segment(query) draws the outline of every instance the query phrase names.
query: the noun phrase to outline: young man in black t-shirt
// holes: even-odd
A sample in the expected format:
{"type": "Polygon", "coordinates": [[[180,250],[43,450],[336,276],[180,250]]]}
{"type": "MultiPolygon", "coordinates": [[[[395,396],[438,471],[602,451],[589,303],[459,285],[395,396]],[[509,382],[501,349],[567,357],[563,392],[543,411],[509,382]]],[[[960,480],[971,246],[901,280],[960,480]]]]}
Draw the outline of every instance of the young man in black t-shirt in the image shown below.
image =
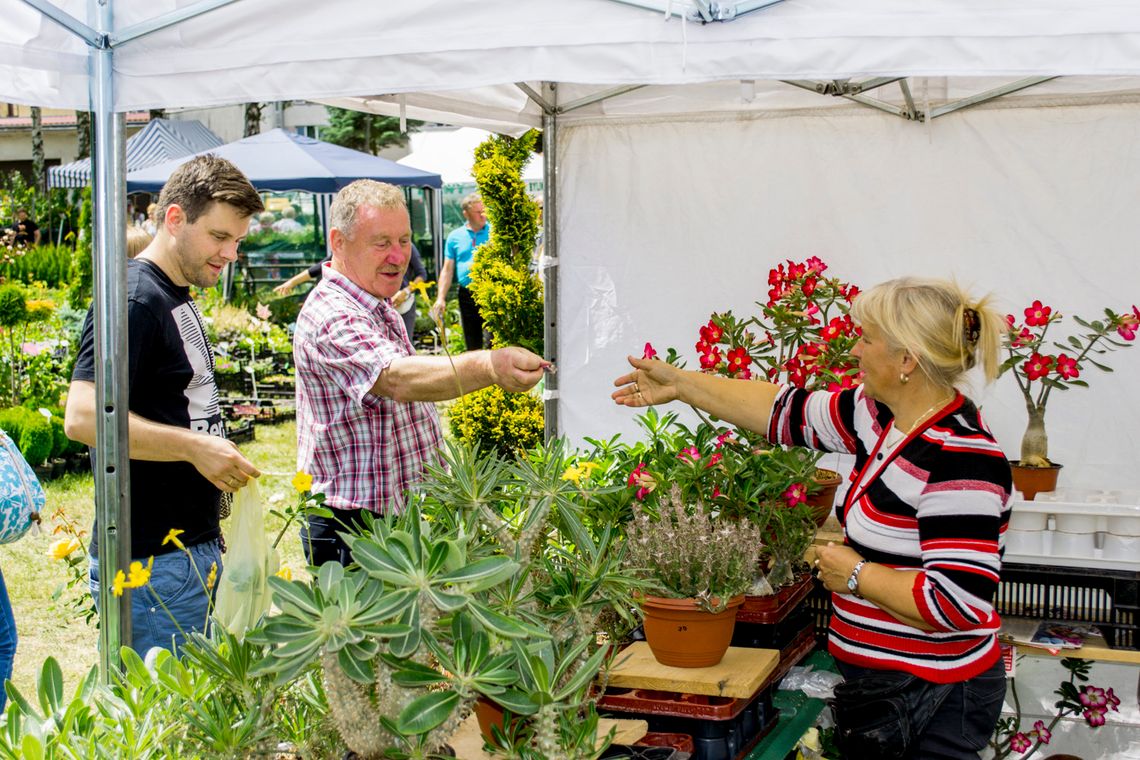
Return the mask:
{"type": "MultiPolygon", "coordinates": [[[[132,598],[132,647],[142,655],[152,646],[170,648],[181,643],[184,632],[204,629],[211,596],[199,580],[222,570],[219,520],[222,492],[232,493],[260,473],[225,436],[213,371],[213,351],[188,286],[215,286],[224,267],[236,259],[237,246],[248,230],[249,217],[263,208],[260,197],[240,171],[222,158],[204,155],[182,165],[171,176],[159,197],[160,224],[153,242],[128,264],[129,427],[132,559],[145,564],[154,557],[149,584],[135,591],[132,598]]],[[[96,440],[95,362],[93,316],[89,310],[67,400],[65,423],[68,436],[93,446],[96,440]]],[[[93,541],[91,568],[91,591],[97,600],[101,570],[93,541]]]]}

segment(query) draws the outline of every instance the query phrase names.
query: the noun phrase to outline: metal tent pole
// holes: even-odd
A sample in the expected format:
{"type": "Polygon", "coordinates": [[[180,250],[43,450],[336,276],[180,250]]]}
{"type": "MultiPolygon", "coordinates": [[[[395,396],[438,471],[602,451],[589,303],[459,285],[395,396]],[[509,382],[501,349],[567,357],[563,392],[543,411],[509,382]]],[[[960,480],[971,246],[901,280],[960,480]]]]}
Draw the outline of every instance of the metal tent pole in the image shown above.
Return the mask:
{"type": "MultiPolygon", "coordinates": [[[[543,126],[544,201],[543,208],[543,245],[542,268],[544,288],[544,358],[557,365],[559,346],[558,337],[559,279],[558,189],[557,164],[558,138],[557,83],[546,83],[543,87],[543,98],[551,107],[544,107],[543,126]]],[[[544,434],[547,441],[560,436],[558,377],[557,373],[546,373],[544,395],[544,434]]]]}
{"type": "MultiPolygon", "coordinates": [[[[129,562],[131,556],[128,448],[127,342],[125,212],[125,116],[114,111],[113,72],[113,49],[106,43],[91,47],[91,99],[95,132],[93,185],[94,217],[94,328],[97,409],[95,491],[100,571],[100,670],[105,682],[118,667],[120,646],[131,642],[130,591],[117,598],[112,592],[112,580],[117,570],[129,562]]],[[[110,1],[89,0],[89,16],[96,30],[113,30],[113,15],[110,1]]]]}

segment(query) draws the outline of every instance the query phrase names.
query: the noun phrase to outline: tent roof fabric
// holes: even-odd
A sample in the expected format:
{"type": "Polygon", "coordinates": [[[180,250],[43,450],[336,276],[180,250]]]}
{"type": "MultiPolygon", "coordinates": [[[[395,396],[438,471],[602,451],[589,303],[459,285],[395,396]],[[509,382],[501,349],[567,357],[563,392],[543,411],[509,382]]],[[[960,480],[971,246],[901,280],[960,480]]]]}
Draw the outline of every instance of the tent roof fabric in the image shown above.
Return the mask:
{"type": "MultiPolygon", "coordinates": [[[[141,130],[126,141],[126,165],[128,171],[146,168],[166,161],[219,147],[224,141],[199,121],[177,121],[162,119],[153,119],[141,130]]],[[[91,183],[91,159],[83,159],[61,166],[48,168],[49,186],[72,188],[85,186],[91,183]]]]}
{"type": "MultiPolygon", "coordinates": [[[[1140,7],[1120,0],[1008,0],[999,4],[986,0],[795,0],[742,16],[731,22],[701,25],[607,0],[530,0],[521,14],[517,0],[449,1],[426,3],[347,3],[336,12],[301,0],[242,0],[121,44],[116,49],[113,86],[116,111],[174,105],[193,107],[295,98],[315,99],[377,93],[468,91],[509,82],[546,81],[600,85],[638,84],[675,85],[716,81],[888,76],[996,77],[1140,75],[1140,7]]],[[[84,108],[89,100],[89,53],[87,44],[21,0],[0,0],[0,100],[63,108],[84,108]]],[[[178,0],[115,0],[115,29],[123,30],[188,5],[178,0]]],[[[87,18],[87,0],[47,0],[81,20],[87,18]]]]}
{"type": "MultiPolygon", "coordinates": [[[[366,153],[353,150],[280,129],[276,129],[230,143],[203,153],[212,153],[227,159],[243,171],[257,189],[272,191],[298,190],[319,193],[334,193],[356,179],[372,179],[402,186],[440,188],[442,183],[439,175],[423,171],[366,153]]],[[[191,157],[187,156],[127,174],[128,192],[160,190],[173,170],[191,157]]]]}

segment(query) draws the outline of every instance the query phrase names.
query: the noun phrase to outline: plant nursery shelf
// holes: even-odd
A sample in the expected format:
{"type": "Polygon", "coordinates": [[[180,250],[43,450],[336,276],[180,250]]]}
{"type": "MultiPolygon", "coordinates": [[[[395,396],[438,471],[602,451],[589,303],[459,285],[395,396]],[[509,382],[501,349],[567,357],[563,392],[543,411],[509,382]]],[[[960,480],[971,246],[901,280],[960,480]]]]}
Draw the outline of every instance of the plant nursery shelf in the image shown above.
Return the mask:
{"type": "Polygon", "coordinates": [[[625,649],[617,658],[615,667],[610,672],[608,681],[611,686],[652,689],[710,696],[722,696],[740,699],[751,699],[778,665],[780,655],[777,650],[730,647],[719,664],[705,668],[681,668],[662,665],[656,661],[645,642],[635,642],[625,649]]]}
{"type": "MultiPolygon", "coordinates": [[[[466,760],[491,760],[491,756],[483,750],[484,741],[475,715],[473,712],[463,723],[449,742],[457,757],[466,760]]],[[[613,744],[631,745],[641,740],[648,731],[648,723],[644,720],[599,718],[598,735],[605,737],[612,727],[616,729],[613,744]]]]}

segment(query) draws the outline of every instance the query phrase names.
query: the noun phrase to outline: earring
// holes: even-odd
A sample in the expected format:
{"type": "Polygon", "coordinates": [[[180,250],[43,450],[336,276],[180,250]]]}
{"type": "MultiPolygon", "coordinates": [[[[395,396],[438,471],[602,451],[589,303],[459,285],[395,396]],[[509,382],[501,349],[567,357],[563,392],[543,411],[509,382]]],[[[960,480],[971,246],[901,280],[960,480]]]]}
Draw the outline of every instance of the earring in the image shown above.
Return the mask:
{"type": "Polygon", "coordinates": [[[907,384],[909,381],[909,376],[905,373],[900,372],[899,378],[900,384],[907,384]]]}

